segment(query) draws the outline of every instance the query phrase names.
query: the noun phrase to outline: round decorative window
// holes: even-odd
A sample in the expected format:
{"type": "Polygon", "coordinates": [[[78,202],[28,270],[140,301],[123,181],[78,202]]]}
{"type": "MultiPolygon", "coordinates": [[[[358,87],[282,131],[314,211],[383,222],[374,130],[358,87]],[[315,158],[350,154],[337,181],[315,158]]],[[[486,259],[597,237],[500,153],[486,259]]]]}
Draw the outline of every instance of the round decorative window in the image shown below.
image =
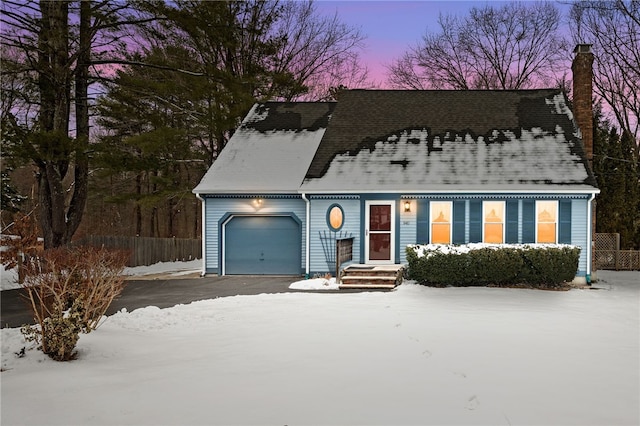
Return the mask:
{"type": "Polygon", "coordinates": [[[341,229],[344,223],[344,212],[341,206],[337,204],[333,204],[328,208],[327,215],[327,223],[329,227],[332,231],[337,231],[341,229]]]}

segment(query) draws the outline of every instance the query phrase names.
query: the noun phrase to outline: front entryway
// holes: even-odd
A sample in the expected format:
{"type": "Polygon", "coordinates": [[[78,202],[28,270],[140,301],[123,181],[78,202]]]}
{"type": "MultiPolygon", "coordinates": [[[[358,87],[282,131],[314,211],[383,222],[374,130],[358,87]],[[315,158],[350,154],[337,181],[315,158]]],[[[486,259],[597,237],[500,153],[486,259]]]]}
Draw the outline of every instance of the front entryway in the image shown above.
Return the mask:
{"type": "Polygon", "coordinates": [[[370,264],[390,264],[394,263],[395,243],[394,229],[395,221],[395,201],[366,201],[365,222],[365,263],[370,264]]]}

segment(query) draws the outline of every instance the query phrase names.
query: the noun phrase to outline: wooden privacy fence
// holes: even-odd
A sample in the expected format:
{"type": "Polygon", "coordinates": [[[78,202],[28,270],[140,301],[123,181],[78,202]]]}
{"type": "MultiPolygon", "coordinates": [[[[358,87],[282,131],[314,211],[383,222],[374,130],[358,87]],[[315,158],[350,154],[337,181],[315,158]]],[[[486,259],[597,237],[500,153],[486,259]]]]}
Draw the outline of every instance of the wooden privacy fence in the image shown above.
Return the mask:
{"type": "Polygon", "coordinates": [[[611,270],[640,270],[640,251],[636,250],[620,250],[620,235],[617,233],[596,233],[595,236],[593,259],[596,269],[611,270]]]}
{"type": "Polygon", "coordinates": [[[151,265],[158,262],[187,261],[202,258],[202,248],[200,239],[166,238],[138,237],[114,236],[88,236],[74,242],[75,245],[81,245],[126,250],[131,254],[127,266],[134,266],[151,265]]]}

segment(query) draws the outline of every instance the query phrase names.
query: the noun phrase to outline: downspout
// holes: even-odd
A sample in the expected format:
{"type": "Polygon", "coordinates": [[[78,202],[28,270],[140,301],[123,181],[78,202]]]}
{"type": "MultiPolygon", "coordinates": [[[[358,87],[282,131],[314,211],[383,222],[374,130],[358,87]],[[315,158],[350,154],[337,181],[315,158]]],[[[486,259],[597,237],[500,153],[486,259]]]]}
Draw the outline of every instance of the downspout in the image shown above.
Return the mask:
{"type": "Polygon", "coordinates": [[[201,242],[202,264],[201,277],[204,277],[206,274],[206,250],[205,252],[206,243],[205,238],[206,234],[205,229],[206,231],[205,222],[205,200],[201,197],[199,193],[195,193],[197,199],[200,200],[202,206],[201,211],[201,218],[202,216],[201,223],[201,242]]]}
{"type": "Polygon", "coordinates": [[[306,204],[305,231],[305,279],[309,279],[310,269],[310,209],[310,200],[307,198],[305,193],[301,193],[302,197],[306,204]]]}
{"type": "Polygon", "coordinates": [[[592,215],[593,213],[593,209],[592,205],[596,195],[595,193],[591,193],[588,203],[588,212],[587,235],[588,235],[587,242],[587,262],[586,277],[585,277],[587,285],[591,285],[591,278],[592,266],[593,258],[592,260],[593,240],[593,219],[592,215]]]}

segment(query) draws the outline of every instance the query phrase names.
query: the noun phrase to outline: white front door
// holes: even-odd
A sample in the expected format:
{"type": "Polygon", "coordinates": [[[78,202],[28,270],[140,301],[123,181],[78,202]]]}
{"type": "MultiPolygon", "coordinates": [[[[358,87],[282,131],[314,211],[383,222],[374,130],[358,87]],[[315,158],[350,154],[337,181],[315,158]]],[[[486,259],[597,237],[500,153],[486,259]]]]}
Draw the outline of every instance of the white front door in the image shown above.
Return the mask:
{"type": "Polygon", "coordinates": [[[395,201],[366,201],[365,224],[365,263],[370,264],[393,264],[395,261],[394,257],[395,249],[394,227],[395,223],[395,201]]]}

